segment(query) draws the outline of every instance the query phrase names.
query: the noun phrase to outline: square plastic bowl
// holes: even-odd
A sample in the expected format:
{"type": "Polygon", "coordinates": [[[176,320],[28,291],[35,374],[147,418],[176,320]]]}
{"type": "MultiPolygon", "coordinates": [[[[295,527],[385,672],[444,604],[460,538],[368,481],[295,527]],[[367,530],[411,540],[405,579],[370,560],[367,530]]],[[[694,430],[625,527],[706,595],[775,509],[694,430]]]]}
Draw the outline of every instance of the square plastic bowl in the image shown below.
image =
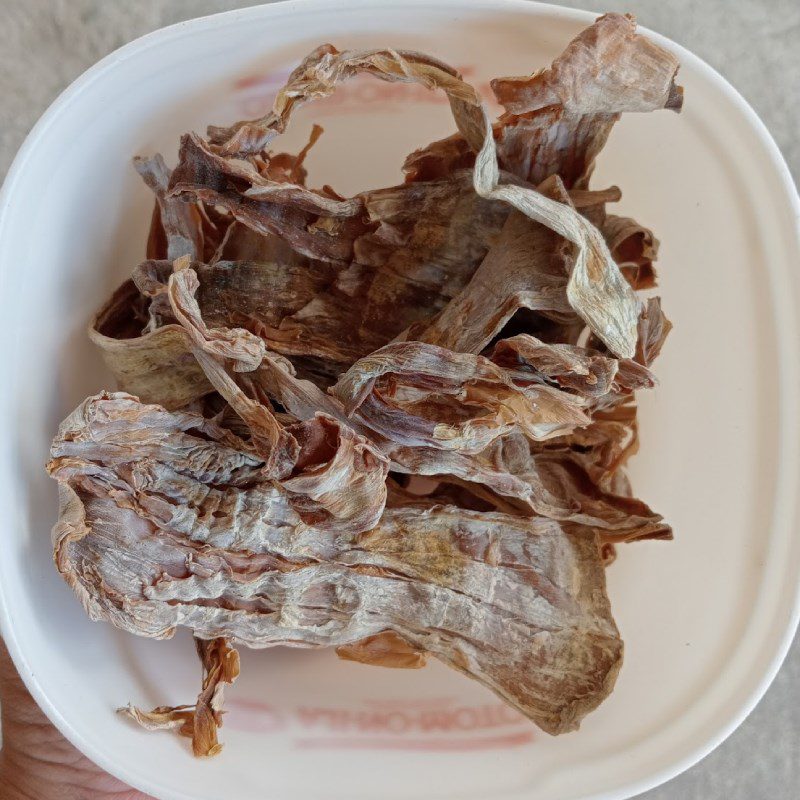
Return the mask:
{"type": "MultiPolygon", "coordinates": [[[[675,526],[676,541],[625,546],[608,574],[611,600],[626,646],[626,659],[615,693],[573,734],[551,739],[505,708],[482,687],[436,664],[421,671],[382,670],[340,662],[329,652],[271,650],[244,654],[242,679],[229,691],[222,755],[209,761],[194,761],[184,741],[170,734],[148,734],[123,721],[113,710],[129,700],[144,706],[190,702],[197,692],[199,670],[188,634],[167,642],[143,641],[89,621],[52,566],[49,531],[56,517],[56,488],[42,470],[58,421],[87,394],[112,386],[84,332],[90,315],[143,256],[152,198],[130,166],[130,156],[160,151],[174,163],[179,134],[260,113],[298,58],[323,41],[342,48],[387,45],[429,51],[458,67],[479,88],[496,75],[528,73],[547,64],[593,16],[586,13],[513,0],[376,2],[309,0],[252,8],[183,23],[130,43],[92,68],[59,97],[30,134],[7,177],[0,204],[0,238],[2,354],[0,497],[0,613],[3,634],[28,687],[62,732],[97,763],[133,786],[165,800],[299,800],[423,798],[562,800],[629,797],[671,777],[703,756],[735,728],[762,695],[781,662],[797,623],[800,546],[798,535],[798,263],[798,198],[785,165],[763,125],[738,94],[700,59],[659,36],[656,41],[679,54],[686,101],[683,114],[629,115],[617,126],[600,158],[594,186],[621,185],[624,195],[620,209],[653,227],[662,242],[660,292],[675,328],[657,368],[662,386],[642,400],[642,447],[631,468],[633,483],[675,526]]],[[[286,147],[296,147],[316,119],[327,129],[309,161],[312,186],[328,182],[344,193],[397,182],[404,153],[453,130],[446,104],[415,87],[391,87],[366,78],[298,114],[286,147]]]]}

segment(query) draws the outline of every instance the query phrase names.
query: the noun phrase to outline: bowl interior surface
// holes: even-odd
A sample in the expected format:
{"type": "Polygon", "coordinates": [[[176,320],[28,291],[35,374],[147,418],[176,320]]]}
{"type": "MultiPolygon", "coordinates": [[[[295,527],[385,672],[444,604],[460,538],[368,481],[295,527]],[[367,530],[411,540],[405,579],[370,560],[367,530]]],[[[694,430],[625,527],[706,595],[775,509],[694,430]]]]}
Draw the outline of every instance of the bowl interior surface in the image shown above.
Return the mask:
{"type": "MultiPolygon", "coordinates": [[[[701,62],[682,51],[685,111],[625,117],[614,130],[592,180],[595,188],[617,183],[624,192],[618,211],[652,227],[661,241],[659,293],[675,328],[656,367],[662,385],[641,397],[641,449],[630,468],[635,491],[674,524],[676,541],[625,546],[608,573],[610,598],[626,645],[626,660],[614,693],[575,733],[554,739],[537,730],[480,686],[436,663],[421,671],[382,670],[341,662],[330,652],[275,650],[243,653],[242,678],[228,691],[222,756],[197,762],[177,736],[145,733],[116,716],[113,709],[130,701],[146,707],[194,701],[200,669],[186,632],[167,642],[140,640],[89,621],[53,567],[49,531],[56,517],[56,489],[42,469],[58,421],[88,394],[113,385],[84,333],[89,316],[142,258],[153,198],[131,167],[130,156],[160,151],[173,164],[181,133],[260,114],[299,57],[324,40],[343,48],[387,45],[430,52],[454,65],[487,96],[489,77],[529,73],[547,64],[592,17],[523,2],[421,3],[279,4],[177,25],[126,47],[83,76],[33,133],[8,180],[0,213],[4,362],[0,575],[4,633],[26,680],[53,720],[94,760],[137,787],[166,799],[508,797],[546,800],[628,796],[680,771],[729,733],[765,689],[788,642],[795,616],[800,555],[795,531],[797,484],[797,318],[797,211],[772,145],[745,104],[701,62]]],[[[353,81],[332,98],[300,110],[279,146],[291,152],[303,144],[315,120],[326,132],[309,158],[310,185],[331,184],[344,194],[398,182],[404,154],[454,129],[443,97],[366,78],[353,81]]]]}

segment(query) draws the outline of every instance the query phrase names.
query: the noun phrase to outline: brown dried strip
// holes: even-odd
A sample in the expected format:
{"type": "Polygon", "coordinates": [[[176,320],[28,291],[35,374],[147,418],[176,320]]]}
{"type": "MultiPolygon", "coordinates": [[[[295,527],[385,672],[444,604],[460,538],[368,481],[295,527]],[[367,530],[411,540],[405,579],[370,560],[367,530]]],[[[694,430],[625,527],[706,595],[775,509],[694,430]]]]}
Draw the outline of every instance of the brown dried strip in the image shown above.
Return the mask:
{"type": "Polygon", "coordinates": [[[560,435],[588,423],[581,401],[574,396],[544,385],[531,382],[525,387],[517,386],[503,370],[480,356],[452,352],[443,348],[418,342],[405,342],[388,345],[356,363],[331,390],[342,403],[348,415],[397,445],[407,447],[430,447],[469,454],[480,452],[495,439],[517,429],[535,441],[560,435]]]}
{"type": "Polygon", "coordinates": [[[195,638],[196,647],[203,666],[203,687],[194,706],[158,707],[147,713],[132,705],[119,709],[119,712],[129,717],[147,730],[178,729],[179,734],[192,739],[193,754],[198,757],[213,757],[222,750],[222,744],[218,742],[217,731],[222,724],[223,690],[225,684],[232,684],[238,676],[240,668],[238,652],[222,637],[209,641],[195,638]]]}

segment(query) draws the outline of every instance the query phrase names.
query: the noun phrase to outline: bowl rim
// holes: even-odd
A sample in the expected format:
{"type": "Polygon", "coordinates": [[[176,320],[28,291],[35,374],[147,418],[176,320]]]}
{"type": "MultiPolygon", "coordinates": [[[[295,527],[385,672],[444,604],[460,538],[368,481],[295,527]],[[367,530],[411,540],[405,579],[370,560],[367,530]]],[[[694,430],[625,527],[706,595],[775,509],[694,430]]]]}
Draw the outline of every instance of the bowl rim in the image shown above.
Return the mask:
{"type": "MultiPolygon", "coordinates": [[[[0,192],[0,243],[3,238],[12,197],[39,142],[77,96],[129,58],[157,45],[190,36],[219,24],[269,16],[276,17],[331,9],[327,0],[279,0],[271,3],[224,11],[179,22],[142,35],[111,52],[81,74],[56,97],[29,132],[10,165],[0,192]]],[[[656,787],[687,770],[708,755],[736,730],[759,702],[776,676],[790,648],[800,621],[800,586],[799,582],[787,607],[783,631],[767,669],[753,683],[745,700],[730,709],[727,717],[703,743],[648,776],[624,782],[613,789],[585,796],[583,800],[617,800],[634,796],[656,787]]],[[[795,246],[800,256],[800,196],[785,159],[765,124],[741,94],[718,72],[705,61],[678,43],[643,26],[636,29],[678,56],[682,65],[690,64],[744,116],[764,148],[795,222],[795,246]]],[[[55,707],[39,683],[16,638],[8,604],[0,581],[0,633],[25,684],[38,704],[63,735],[98,766],[125,782],[157,795],[159,787],[143,774],[135,773],[111,760],[107,755],[84,740],[55,707]]],[[[490,8],[494,13],[510,11],[542,14],[554,19],[589,24],[602,14],[531,0],[345,0],[349,9],[367,8],[377,13],[392,8],[430,7],[477,10],[490,8]]],[[[789,358],[789,376],[781,370],[779,394],[781,399],[779,430],[787,430],[788,410],[800,406],[800,396],[797,365],[789,358]]],[[[787,442],[781,442],[779,479],[784,490],[800,495],[800,463],[786,455],[787,442]]],[[[529,796],[525,790],[502,795],[509,800],[524,800],[529,796]]],[[[0,295],[4,294],[8,280],[5,269],[0,263],[0,295]]],[[[787,295],[781,303],[797,316],[797,307],[787,295]]],[[[788,447],[797,451],[797,436],[788,447]]],[[[782,368],[788,361],[779,355],[782,368]]],[[[793,420],[788,429],[797,428],[793,420]]]]}

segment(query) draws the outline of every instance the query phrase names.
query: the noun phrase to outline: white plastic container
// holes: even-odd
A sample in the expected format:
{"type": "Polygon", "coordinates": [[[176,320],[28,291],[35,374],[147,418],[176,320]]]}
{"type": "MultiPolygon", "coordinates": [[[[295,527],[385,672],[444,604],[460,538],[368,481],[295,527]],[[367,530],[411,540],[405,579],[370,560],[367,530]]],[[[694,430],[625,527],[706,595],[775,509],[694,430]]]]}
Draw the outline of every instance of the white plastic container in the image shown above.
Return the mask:
{"type": "MultiPolygon", "coordinates": [[[[229,693],[222,756],[197,762],[176,736],[143,732],[114,715],[114,708],[130,700],[145,706],[192,701],[200,672],[187,634],[168,642],[142,641],[89,621],[52,566],[49,531],[56,515],[55,488],[42,469],[56,423],[86,395],[110,384],[84,332],[89,315],[142,257],[152,198],[130,166],[130,156],[159,150],[173,162],[180,133],[259,113],[296,60],[323,40],[345,47],[388,45],[429,51],[457,66],[479,86],[495,75],[527,73],[548,63],[592,15],[516,0],[439,0],[382,2],[305,0],[242,10],[177,25],[137,40],[92,67],[55,102],[27,139],[8,176],[0,203],[2,365],[0,493],[0,613],[3,634],[26,683],[51,719],[87,755],[121,779],[163,800],[304,800],[422,798],[561,800],[629,797],[673,776],[706,754],[734,729],[762,695],[782,661],[797,622],[800,567],[798,452],[800,203],[783,160],[761,122],[731,86],[693,54],[654,34],[681,57],[686,111],[625,117],[601,156],[594,185],[620,184],[625,195],[619,208],[653,227],[662,241],[660,293],[676,327],[657,366],[662,386],[642,400],[642,448],[631,470],[636,490],[674,523],[676,541],[625,546],[609,572],[610,596],[626,645],[626,659],[615,693],[575,734],[551,739],[502,706],[482,687],[436,664],[420,672],[381,670],[337,661],[333,653],[277,650],[243,654],[243,677],[229,693]]],[[[397,181],[403,154],[453,128],[439,97],[363,79],[299,113],[286,144],[291,151],[317,120],[328,130],[309,161],[313,185],[330,182],[344,193],[397,181]]]]}

